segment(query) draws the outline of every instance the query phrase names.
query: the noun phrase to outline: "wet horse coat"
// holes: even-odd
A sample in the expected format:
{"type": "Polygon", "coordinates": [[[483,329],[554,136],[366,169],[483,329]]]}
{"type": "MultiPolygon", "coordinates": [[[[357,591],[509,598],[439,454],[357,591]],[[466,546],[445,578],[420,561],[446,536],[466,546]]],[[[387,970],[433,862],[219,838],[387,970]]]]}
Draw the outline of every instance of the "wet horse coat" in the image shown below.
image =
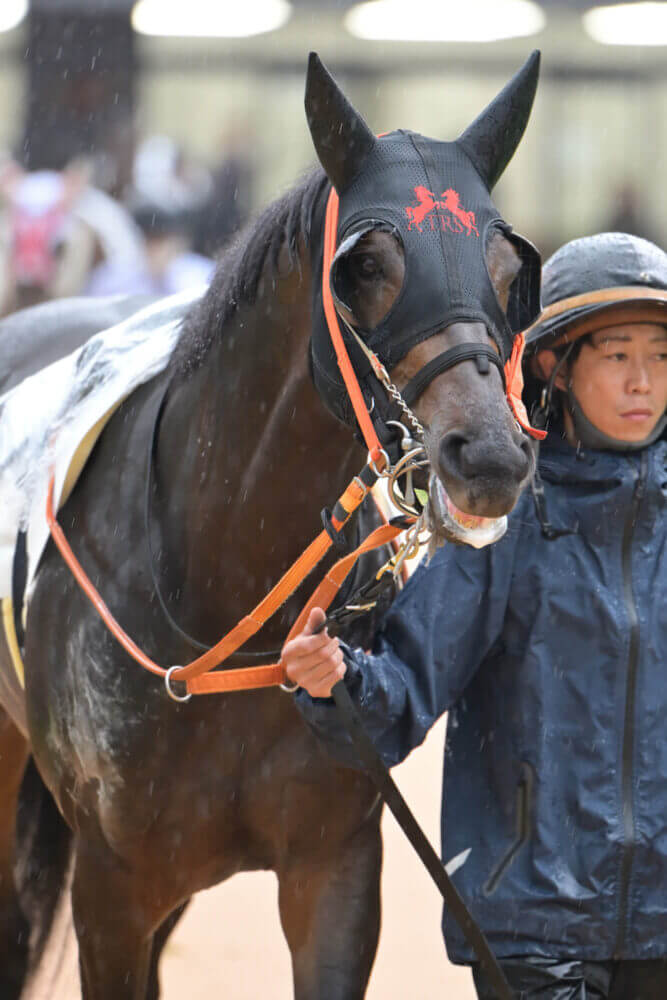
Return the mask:
{"type": "MultiPolygon", "coordinates": [[[[292,956],[296,998],[350,1000],[364,996],[377,941],[381,852],[378,798],[367,777],[330,761],[302,722],[287,692],[266,690],[174,703],[156,679],[131,661],[106,630],[52,546],[42,559],[29,604],[26,628],[26,689],[23,710],[3,719],[3,871],[11,866],[11,818],[28,749],[74,838],[73,900],[84,1000],[144,1000],[158,996],[157,960],[167,935],[191,894],[241,870],[272,869],[278,874],[280,917],[292,956]]],[[[320,528],[319,513],[363,465],[363,453],[346,428],[325,409],[312,384],[308,350],[313,321],[313,275],[321,258],[322,223],[329,184],[319,171],[272,208],[225,258],[209,293],[189,315],[168,369],[126,400],[107,425],[59,519],[78,557],[127,632],[160,663],[186,663],[194,657],[190,643],[170,628],[155,596],[146,535],[146,464],[159,400],[167,393],[158,435],[148,523],[157,577],[171,614],[183,629],[209,644],[253,607],[320,528]]],[[[507,405],[498,369],[482,374],[471,360],[445,373],[422,394],[414,409],[428,430],[427,451],[447,487],[483,512],[510,509],[531,470],[523,440],[507,405]],[[455,457],[447,434],[460,435],[455,457]]],[[[401,247],[390,233],[367,233],[361,243],[362,259],[348,273],[358,310],[381,321],[398,293],[386,273],[400,273],[401,247]],[[377,264],[372,290],[366,281],[369,258],[377,264]]],[[[331,156],[336,134],[350,168],[363,169],[363,155],[350,150],[349,137],[356,127],[318,61],[311,61],[309,111],[329,120],[329,130],[313,132],[319,155],[340,184],[331,156]]],[[[3,996],[17,996],[26,958],[15,937],[25,926],[10,880],[2,878],[0,899],[3,996]]],[[[445,346],[486,337],[478,323],[455,323],[414,345],[392,372],[401,385],[445,346]]],[[[514,91],[492,106],[494,130],[508,136],[501,116],[517,116],[517,92],[529,88],[509,143],[484,155],[505,165],[526,124],[537,71],[533,62],[513,82],[514,91]]],[[[482,249],[498,301],[506,303],[518,268],[516,252],[501,236],[482,249]]],[[[267,627],[252,649],[279,647],[303,597],[301,592],[267,627]]],[[[37,806],[33,772],[23,809],[37,806]]],[[[371,620],[349,640],[367,642],[371,620]]],[[[0,648],[0,666],[8,673],[6,651],[0,648]]]]}

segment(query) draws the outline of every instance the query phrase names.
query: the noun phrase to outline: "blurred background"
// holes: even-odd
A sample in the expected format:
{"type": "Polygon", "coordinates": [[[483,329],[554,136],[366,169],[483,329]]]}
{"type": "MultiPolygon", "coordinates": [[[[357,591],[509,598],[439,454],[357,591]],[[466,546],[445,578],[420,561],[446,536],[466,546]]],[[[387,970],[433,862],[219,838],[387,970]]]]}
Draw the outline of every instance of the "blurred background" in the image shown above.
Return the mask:
{"type": "Polygon", "coordinates": [[[406,127],[440,138],[454,138],[495,94],[535,46],[543,51],[543,69],[535,109],[524,141],[495,194],[502,213],[547,255],[567,239],[609,227],[629,231],[665,244],[667,213],[663,165],[667,151],[667,3],[636,2],[592,8],[591,0],[383,0],[360,4],[343,0],[4,0],[0,4],[0,200],[14,206],[13,232],[4,229],[4,245],[17,247],[16,280],[28,286],[50,270],[39,241],[58,242],[61,255],[75,257],[75,277],[52,279],[52,292],[172,291],[210,275],[210,261],[247,216],[285,189],[314,158],[303,110],[304,75],[308,51],[315,48],[375,131],[406,127]],[[78,215],[99,225],[93,246],[72,252],[62,234],[65,211],[87,191],[78,215]],[[104,193],[128,210],[133,225],[123,232],[122,217],[90,189],[104,193]],[[42,172],[39,181],[24,172],[42,172]]]}

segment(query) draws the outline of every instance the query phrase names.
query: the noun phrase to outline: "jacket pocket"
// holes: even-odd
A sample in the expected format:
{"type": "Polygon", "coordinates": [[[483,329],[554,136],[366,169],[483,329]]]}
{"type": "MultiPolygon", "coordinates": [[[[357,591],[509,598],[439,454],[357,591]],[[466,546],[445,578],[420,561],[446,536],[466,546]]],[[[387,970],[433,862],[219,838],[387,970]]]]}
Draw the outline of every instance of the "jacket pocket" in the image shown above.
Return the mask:
{"type": "Polygon", "coordinates": [[[490,895],[494,892],[522,846],[528,839],[531,831],[534,778],[534,773],[531,765],[526,762],[521,762],[520,775],[516,792],[516,834],[515,839],[496,865],[483,887],[484,895],[490,895]]]}

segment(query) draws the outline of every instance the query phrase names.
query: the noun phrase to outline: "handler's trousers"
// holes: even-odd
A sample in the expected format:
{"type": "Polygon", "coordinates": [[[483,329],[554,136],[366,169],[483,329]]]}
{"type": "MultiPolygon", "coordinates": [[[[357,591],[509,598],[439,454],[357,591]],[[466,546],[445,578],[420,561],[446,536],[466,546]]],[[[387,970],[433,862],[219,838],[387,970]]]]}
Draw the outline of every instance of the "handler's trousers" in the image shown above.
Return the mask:
{"type": "MultiPolygon", "coordinates": [[[[667,1000],[667,960],[639,961],[595,962],[562,961],[540,958],[527,958],[522,960],[501,962],[502,968],[517,1000],[667,1000]]],[[[485,984],[485,980],[478,966],[473,966],[474,983],[480,1000],[496,1000],[495,994],[485,984]]]]}

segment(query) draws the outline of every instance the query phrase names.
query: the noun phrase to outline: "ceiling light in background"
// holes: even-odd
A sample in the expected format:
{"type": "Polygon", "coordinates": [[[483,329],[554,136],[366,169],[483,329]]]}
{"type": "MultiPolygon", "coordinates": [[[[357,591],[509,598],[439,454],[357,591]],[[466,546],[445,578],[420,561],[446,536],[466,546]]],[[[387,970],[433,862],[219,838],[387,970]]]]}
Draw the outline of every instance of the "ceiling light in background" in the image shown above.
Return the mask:
{"type": "Polygon", "coordinates": [[[28,7],[28,0],[3,0],[0,3],[0,32],[8,31],[19,25],[27,13],[28,7]]]}
{"type": "Polygon", "coordinates": [[[545,16],[539,5],[531,0],[464,0],[455,4],[446,4],[439,0],[372,0],[354,6],[345,17],[345,25],[352,34],[365,39],[399,41],[486,42],[534,34],[544,28],[545,16]]]}
{"type": "Polygon", "coordinates": [[[583,21],[586,32],[597,42],[610,45],[667,45],[667,2],[638,2],[621,4],[614,6],[603,6],[591,9],[583,15],[583,21]]]}
{"type": "Polygon", "coordinates": [[[205,37],[245,37],[273,31],[285,24],[291,13],[291,4],[284,0],[201,0],[139,0],[132,10],[132,26],[138,33],[160,36],[205,37]]]}

